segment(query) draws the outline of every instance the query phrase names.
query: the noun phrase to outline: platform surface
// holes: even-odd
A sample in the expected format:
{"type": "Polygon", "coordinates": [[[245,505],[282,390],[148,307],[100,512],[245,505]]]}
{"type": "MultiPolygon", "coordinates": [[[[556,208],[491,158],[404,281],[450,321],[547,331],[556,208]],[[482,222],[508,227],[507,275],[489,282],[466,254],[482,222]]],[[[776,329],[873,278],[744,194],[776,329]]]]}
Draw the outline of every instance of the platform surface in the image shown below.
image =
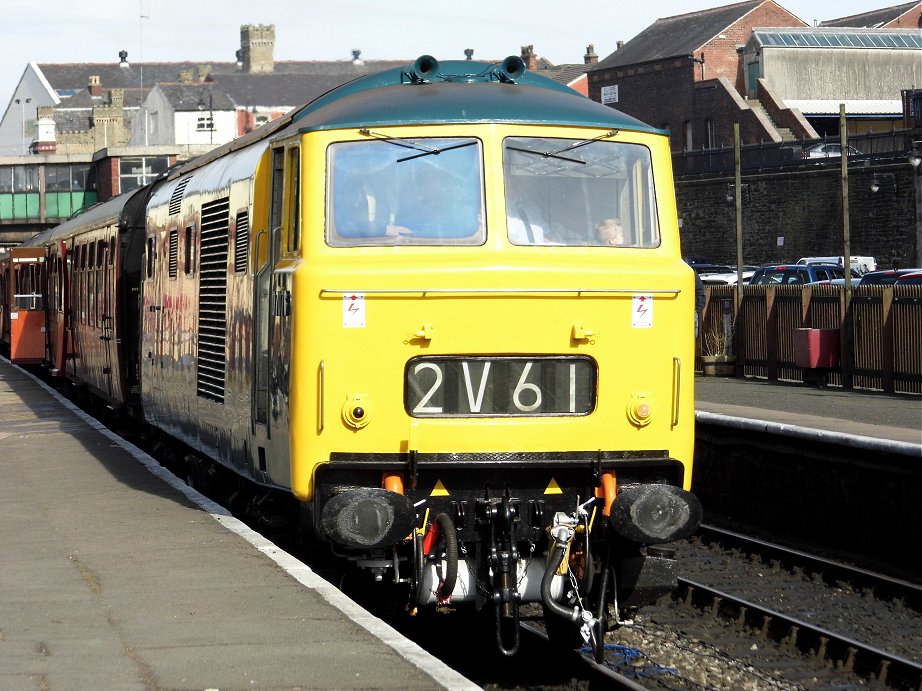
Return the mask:
{"type": "Polygon", "coordinates": [[[910,444],[922,444],[922,396],[894,395],[860,391],[848,391],[836,388],[820,388],[794,383],[772,382],[752,378],[706,377],[697,376],[695,380],[696,411],[814,429],[910,444]]]}
{"type": "Polygon", "coordinates": [[[166,472],[149,457],[122,441],[6,360],[0,361],[0,624],[0,691],[79,689],[425,689],[477,687],[358,606],[309,569],[166,472]]]}

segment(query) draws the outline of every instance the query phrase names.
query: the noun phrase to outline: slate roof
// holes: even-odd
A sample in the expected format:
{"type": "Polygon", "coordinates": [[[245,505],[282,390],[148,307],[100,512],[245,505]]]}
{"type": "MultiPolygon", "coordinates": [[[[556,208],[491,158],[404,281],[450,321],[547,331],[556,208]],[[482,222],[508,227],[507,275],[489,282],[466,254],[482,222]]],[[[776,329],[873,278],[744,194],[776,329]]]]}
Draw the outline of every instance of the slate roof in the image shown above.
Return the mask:
{"type": "Polygon", "coordinates": [[[581,63],[565,64],[548,67],[537,71],[538,74],[545,76],[565,85],[570,83],[588,71],[593,65],[589,65],[581,63]]]}
{"type": "Polygon", "coordinates": [[[412,64],[412,58],[398,60],[351,61],[275,61],[273,72],[268,74],[244,73],[236,62],[178,62],[130,64],[110,63],[44,64],[37,65],[53,89],[63,99],[68,100],[86,90],[90,76],[98,76],[101,87],[106,90],[114,88],[140,88],[142,77],[146,89],[156,84],[180,82],[182,72],[190,72],[197,84],[206,73],[209,81],[219,82],[236,105],[276,105],[293,106],[302,104],[311,97],[357,77],[412,64]]]}
{"type": "Polygon", "coordinates": [[[737,22],[747,14],[761,5],[766,0],[749,0],[749,1],[658,19],[619,49],[594,65],[591,69],[596,70],[651,61],[692,54],[717,35],[737,22]]]}
{"type": "Polygon", "coordinates": [[[862,13],[841,18],[822,21],[818,26],[825,27],[877,28],[890,23],[920,4],[919,2],[911,2],[903,4],[862,13]]]}
{"type": "Polygon", "coordinates": [[[173,107],[174,111],[181,112],[206,110],[223,111],[233,110],[235,105],[221,89],[211,82],[186,84],[165,83],[157,85],[173,107]]]}
{"type": "MultiPolygon", "coordinates": [[[[58,132],[80,132],[91,129],[92,109],[95,107],[108,106],[109,98],[107,91],[100,96],[92,96],[88,90],[84,89],[66,100],[54,108],[53,117],[58,132]]],[[[129,126],[133,116],[147,96],[149,89],[124,89],[123,105],[125,109],[126,125],[129,126]]]]}

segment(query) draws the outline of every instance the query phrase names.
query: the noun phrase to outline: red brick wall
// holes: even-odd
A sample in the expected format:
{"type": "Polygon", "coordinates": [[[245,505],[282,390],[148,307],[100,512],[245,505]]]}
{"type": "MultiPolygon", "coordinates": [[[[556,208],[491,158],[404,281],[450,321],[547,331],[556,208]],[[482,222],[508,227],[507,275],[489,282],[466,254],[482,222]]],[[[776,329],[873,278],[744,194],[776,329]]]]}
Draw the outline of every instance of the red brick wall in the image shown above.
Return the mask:
{"type": "Polygon", "coordinates": [[[740,20],[704,45],[701,50],[695,52],[695,57],[700,58],[703,51],[705,59],[703,74],[700,68],[695,73],[696,80],[712,79],[721,76],[727,78],[741,94],[745,94],[744,75],[739,54],[736,49],[737,45],[745,45],[749,39],[754,27],[801,27],[808,26],[805,22],[773,2],[765,2],[740,20]]]}
{"type": "Polygon", "coordinates": [[[897,20],[886,25],[884,28],[905,29],[909,29],[922,28],[922,3],[921,3],[906,13],[897,20]]]}

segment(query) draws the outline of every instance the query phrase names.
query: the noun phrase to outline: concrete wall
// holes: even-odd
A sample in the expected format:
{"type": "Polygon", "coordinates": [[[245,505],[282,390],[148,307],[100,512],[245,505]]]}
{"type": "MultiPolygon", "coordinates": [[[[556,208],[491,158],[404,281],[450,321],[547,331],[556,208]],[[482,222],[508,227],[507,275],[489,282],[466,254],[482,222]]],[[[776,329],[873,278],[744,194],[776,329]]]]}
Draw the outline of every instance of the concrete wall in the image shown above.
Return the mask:
{"type": "Polygon", "coordinates": [[[900,90],[922,84],[922,50],[878,50],[762,47],[762,74],[773,91],[782,99],[900,99],[900,90]]]}
{"type": "MultiPolygon", "coordinates": [[[[843,253],[843,221],[840,167],[833,164],[742,177],[743,185],[749,187],[749,202],[744,199],[742,211],[744,262],[754,264],[796,260],[801,257],[838,255],[843,253]]],[[[880,268],[889,268],[894,262],[902,267],[922,266],[922,242],[915,209],[922,208],[922,176],[907,162],[849,170],[849,217],[851,254],[877,257],[880,268]],[[871,191],[871,182],[876,172],[881,187],[876,193],[871,191]]],[[[735,208],[726,201],[728,185],[733,183],[733,175],[715,178],[685,178],[676,180],[677,207],[682,224],[682,248],[685,255],[706,256],[719,263],[736,262],[736,231],[735,208]]]]}

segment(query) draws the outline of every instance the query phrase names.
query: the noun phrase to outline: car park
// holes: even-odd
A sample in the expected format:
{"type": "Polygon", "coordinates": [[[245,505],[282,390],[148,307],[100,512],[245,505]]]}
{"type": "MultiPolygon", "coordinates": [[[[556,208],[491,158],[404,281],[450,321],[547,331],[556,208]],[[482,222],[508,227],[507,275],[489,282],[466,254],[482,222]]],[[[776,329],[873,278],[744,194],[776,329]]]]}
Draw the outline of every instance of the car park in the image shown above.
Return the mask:
{"type": "Polygon", "coordinates": [[[750,280],[750,285],[800,285],[823,282],[827,282],[833,279],[845,279],[845,269],[839,265],[814,265],[780,264],[763,266],[755,272],[750,280]]]}
{"type": "Polygon", "coordinates": [[[889,269],[870,272],[861,277],[861,281],[859,285],[893,285],[902,277],[908,274],[922,272],[922,268],[906,268],[904,269],[889,269]]]}
{"type": "MultiPolygon", "coordinates": [[[[836,157],[840,158],[842,149],[841,145],[836,142],[823,142],[804,149],[802,156],[805,159],[819,159],[836,157]]],[[[851,146],[846,146],[848,157],[861,155],[861,151],[851,146]]]]}

